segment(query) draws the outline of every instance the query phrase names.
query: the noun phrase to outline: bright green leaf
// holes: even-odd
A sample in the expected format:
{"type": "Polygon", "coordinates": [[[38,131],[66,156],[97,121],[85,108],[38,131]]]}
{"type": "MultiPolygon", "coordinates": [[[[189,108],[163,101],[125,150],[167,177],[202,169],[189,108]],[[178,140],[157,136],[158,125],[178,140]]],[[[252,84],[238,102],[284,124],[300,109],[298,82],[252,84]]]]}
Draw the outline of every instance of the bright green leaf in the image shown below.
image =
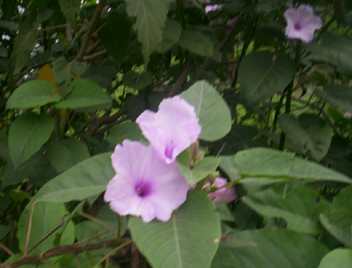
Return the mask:
{"type": "Polygon", "coordinates": [[[96,196],[104,191],[108,182],[114,175],[111,164],[111,153],[106,153],[104,154],[96,155],[77,164],[68,170],[51,180],[40,189],[35,198],[39,201],[62,203],[77,200],[83,200],[89,197],[96,196]]]}
{"type": "Polygon", "coordinates": [[[231,114],[229,109],[226,103],[214,87],[205,81],[199,81],[194,84],[181,95],[187,101],[194,106],[202,128],[200,139],[208,141],[214,141],[219,139],[223,137],[230,131],[232,123],[231,114]]]}
{"type": "Polygon", "coordinates": [[[352,249],[344,249],[340,248],[342,249],[336,249],[328,253],[322,260],[318,268],[348,268],[352,267],[352,249]]]}
{"type": "Polygon", "coordinates": [[[7,102],[7,108],[10,109],[16,108],[21,109],[32,108],[34,107],[46,105],[46,104],[59,101],[61,98],[57,93],[55,88],[53,84],[47,81],[43,80],[33,80],[24,83],[16,89],[10,97],[7,102]]]}
{"type": "Polygon", "coordinates": [[[98,108],[102,108],[110,107],[112,101],[110,97],[104,92],[103,88],[94,82],[89,80],[85,80],[74,80],[70,85],[70,89],[71,91],[65,99],[56,104],[56,107],[62,109],[77,109],[98,108]]]}
{"type": "Polygon", "coordinates": [[[154,268],[169,268],[173,267],[194,268],[209,268],[218,247],[218,242],[221,234],[220,229],[220,221],[213,205],[209,200],[205,193],[197,192],[189,193],[188,199],[184,205],[176,211],[169,222],[165,223],[154,221],[150,223],[143,223],[139,218],[130,218],[129,226],[133,240],[141,251],[146,257],[154,268]]]}

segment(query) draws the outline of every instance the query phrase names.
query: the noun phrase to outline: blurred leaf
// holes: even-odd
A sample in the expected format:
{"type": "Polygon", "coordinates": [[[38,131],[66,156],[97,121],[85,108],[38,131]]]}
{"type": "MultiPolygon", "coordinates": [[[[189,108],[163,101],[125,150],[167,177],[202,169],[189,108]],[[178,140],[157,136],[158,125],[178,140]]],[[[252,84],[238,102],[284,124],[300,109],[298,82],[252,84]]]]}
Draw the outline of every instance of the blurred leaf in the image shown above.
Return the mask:
{"type": "Polygon", "coordinates": [[[324,200],[317,201],[319,197],[317,193],[305,186],[299,186],[287,191],[283,189],[280,191],[275,191],[272,189],[256,192],[242,198],[243,202],[254,210],[259,214],[265,217],[283,218],[287,223],[287,228],[294,231],[309,234],[317,234],[320,232],[318,215],[327,204],[324,200]]]}
{"type": "Polygon", "coordinates": [[[143,53],[145,62],[149,62],[149,57],[152,53],[152,52],[156,51],[159,45],[162,40],[163,29],[165,25],[170,4],[172,0],[166,0],[162,1],[156,0],[126,0],[127,7],[127,11],[128,15],[132,17],[136,17],[135,29],[137,30],[138,39],[141,43],[143,47],[143,53]]]}
{"type": "Polygon", "coordinates": [[[10,227],[11,226],[7,225],[0,224],[0,240],[1,240],[8,234],[10,230],[10,227]]]}
{"type": "Polygon", "coordinates": [[[38,115],[29,113],[21,116],[16,119],[11,125],[9,131],[8,143],[10,156],[15,167],[18,167],[22,164],[27,160],[41,148],[43,144],[47,142],[51,135],[54,129],[54,121],[48,115],[44,114],[38,115]]]}
{"type": "Polygon", "coordinates": [[[199,31],[195,30],[183,30],[179,41],[179,45],[183,48],[197,55],[207,57],[211,57],[214,55],[215,51],[215,46],[212,40],[205,34],[199,31]]]}
{"type": "Polygon", "coordinates": [[[253,149],[244,150],[239,152],[233,156],[225,157],[226,161],[226,164],[221,163],[221,166],[232,179],[236,179],[230,174],[236,174],[236,173],[242,177],[241,183],[245,183],[247,179],[255,178],[259,180],[271,179],[271,182],[280,181],[304,180],[313,182],[318,181],[332,181],[352,184],[352,180],[348,177],[342,174],[313,162],[296,157],[293,153],[279,151],[267,148],[251,148],[253,149]]]}
{"type": "Polygon", "coordinates": [[[333,130],[330,125],[318,116],[311,114],[301,114],[298,119],[290,115],[281,115],[279,118],[279,126],[286,133],[288,147],[292,150],[304,155],[308,153],[312,158],[318,161],[324,158],[328,151],[332,140],[333,134],[333,130]]]}
{"type": "Polygon", "coordinates": [[[255,52],[245,57],[240,65],[239,74],[240,92],[249,103],[254,104],[258,102],[263,101],[284,90],[293,78],[294,74],[294,67],[287,57],[283,55],[279,55],[275,59],[273,55],[267,52],[255,52]]]}
{"type": "Polygon", "coordinates": [[[180,38],[182,31],[182,27],[177,21],[169,19],[166,22],[166,24],[163,32],[162,41],[159,46],[158,51],[162,53],[164,53],[170,49],[175,45],[176,45],[180,38]]]}
{"type": "Polygon", "coordinates": [[[110,144],[114,145],[122,143],[124,139],[137,140],[142,140],[143,136],[137,124],[129,120],[125,121],[113,126],[109,131],[108,135],[107,135],[106,139],[110,144]]]}
{"type": "Polygon", "coordinates": [[[72,221],[69,221],[64,228],[60,237],[60,245],[69,245],[74,243],[75,241],[75,235],[76,227],[72,221]]]}
{"type": "Polygon", "coordinates": [[[83,200],[89,197],[96,196],[104,191],[108,182],[113,176],[114,173],[111,164],[111,153],[107,153],[94,156],[79,163],[50,181],[41,188],[35,197],[35,199],[39,201],[59,203],[63,203],[75,200],[83,200]]]}
{"type": "Polygon", "coordinates": [[[131,42],[133,42],[132,37],[132,23],[126,15],[127,14],[117,13],[114,12],[110,14],[105,23],[99,34],[102,40],[104,46],[108,52],[113,58],[117,62],[123,62],[130,53],[129,48],[131,46],[131,42]],[[114,38],[111,37],[114,36],[114,38]]]}
{"type": "MultiPolygon", "coordinates": [[[[60,226],[63,222],[66,211],[64,205],[60,204],[48,203],[36,203],[33,210],[29,244],[29,249],[30,249],[43,239],[47,235],[56,228],[60,226]]],[[[19,247],[23,253],[23,251],[25,246],[27,227],[31,208],[30,204],[22,213],[19,220],[17,236],[19,241],[19,247]]],[[[31,253],[38,254],[47,250],[54,246],[55,240],[55,233],[59,233],[60,227],[58,230],[41,242],[31,253]]]]}
{"type": "Polygon", "coordinates": [[[318,90],[314,91],[317,95],[334,107],[338,108],[340,111],[345,112],[352,112],[352,88],[339,85],[334,84],[336,85],[330,85],[325,88],[322,90],[318,90]]]}
{"type": "Polygon", "coordinates": [[[141,90],[152,84],[153,80],[153,78],[152,74],[148,72],[144,72],[140,74],[139,74],[135,72],[129,72],[125,74],[124,77],[123,81],[126,86],[133,88],[137,90],[141,90]]]}
{"type": "Polygon", "coordinates": [[[68,139],[66,140],[59,141],[52,144],[48,147],[48,158],[51,164],[58,172],[62,172],[66,170],[76,164],[86,159],[90,156],[87,145],[85,143],[72,139],[68,139]]]}
{"type": "Polygon", "coordinates": [[[352,249],[336,249],[330,252],[322,259],[318,268],[331,268],[335,267],[342,268],[350,268],[352,265],[352,249]]]}
{"type": "Polygon", "coordinates": [[[220,220],[218,215],[215,211],[215,209],[205,193],[197,192],[193,192],[189,194],[187,202],[180,208],[175,213],[169,222],[165,223],[154,221],[150,223],[143,223],[139,218],[130,218],[129,225],[133,240],[141,251],[146,257],[154,268],[169,267],[198,268],[205,268],[209,267],[218,247],[218,241],[221,235],[220,226],[220,220]]]}
{"type": "Polygon", "coordinates": [[[350,186],[345,188],[334,198],[333,203],[327,210],[320,215],[320,219],[322,224],[326,230],[342,243],[349,247],[352,247],[352,209],[351,211],[352,203],[352,187],[350,186]]]}
{"type": "Polygon", "coordinates": [[[69,94],[65,99],[56,104],[56,107],[60,109],[79,109],[88,108],[107,107],[111,106],[112,100],[103,90],[99,85],[92,81],[86,80],[74,80],[70,85],[71,92],[69,94]]]}
{"type": "Polygon", "coordinates": [[[194,167],[190,168],[189,169],[188,163],[183,163],[179,162],[178,165],[181,173],[186,179],[190,185],[196,185],[196,184],[207,176],[215,172],[220,163],[221,159],[217,157],[213,157],[209,156],[210,157],[206,157],[198,162],[194,167]]]}
{"type": "Polygon", "coordinates": [[[321,258],[328,252],[325,246],[310,236],[293,232],[292,231],[276,229],[273,230],[265,229],[259,230],[234,232],[226,237],[222,245],[221,245],[213,262],[212,268],[267,268],[310,268],[317,267],[321,258]]]}
{"type": "Polygon", "coordinates": [[[184,99],[194,106],[195,110],[200,122],[202,129],[200,139],[208,141],[214,141],[219,139],[223,137],[230,131],[232,123],[231,114],[229,109],[226,103],[217,91],[212,85],[205,81],[198,81],[185,91],[181,95],[184,99]]]}
{"type": "Polygon", "coordinates": [[[349,59],[351,58],[352,54],[352,41],[349,37],[341,36],[331,33],[324,33],[320,38],[319,42],[315,42],[308,46],[308,48],[311,52],[310,59],[316,61],[322,61],[335,66],[341,71],[351,74],[352,72],[352,63],[349,59]]]}
{"type": "Polygon", "coordinates": [[[71,24],[75,24],[75,19],[80,10],[81,2],[80,0],[59,0],[59,3],[61,10],[66,18],[67,22],[71,24]]]}
{"type": "Polygon", "coordinates": [[[52,83],[42,80],[34,80],[24,83],[16,89],[10,97],[7,102],[7,108],[12,109],[16,108],[21,109],[31,108],[45,105],[49,103],[57,102],[61,99],[52,83]]]}

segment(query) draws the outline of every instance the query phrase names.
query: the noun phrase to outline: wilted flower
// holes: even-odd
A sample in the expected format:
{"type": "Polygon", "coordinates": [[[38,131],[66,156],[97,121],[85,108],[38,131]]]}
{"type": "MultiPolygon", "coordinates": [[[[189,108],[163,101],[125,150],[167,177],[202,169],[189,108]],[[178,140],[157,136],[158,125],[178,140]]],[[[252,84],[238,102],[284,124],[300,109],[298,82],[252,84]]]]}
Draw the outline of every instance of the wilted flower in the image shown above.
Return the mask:
{"type": "Polygon", "coordinates": [[[166,163],[172,163],[180,153],[197,140],[200,134],[201,130],[194,108],[194,107],[178,96],[165,99],[160,103],[158,111],[156,113],[149,110],[144,111],[136,120],[144,135],[166,163]]]}
{"type": "Polygon", "coordinates": [[[286,32],[287,37],[291,39],[299,39],[307,43],[312,41],[314,37],[314,32],[322,27],[322,21],[320,17],[314,14],[312,7],[308,5],[301,5],[296,8],[290,8],[285,11],[284,15],[287,23],[286,32]]]}
{"type": "Polygon", "coordinates": [[[211,12],[214,12],[221,9],[222,7],[221,5],[217,4],[209,4],[211,5],[207,5],[205,8],[205,13],[207,13],[207,14],[211,12]]]}
{"type": "Polygon", "coordinates": [[[104,198],[106,202],[109,202],[111,209],[121,215],[132,215],[142,217],[144,222],[149,222],[155,218],[164,221],[168,221],[173,211],[185,202],[189,187],[186,182],[185,178],[181,176],[177,167],[176,163],[167,164],[160,158],[152,147],[136,142],[125,140],[122,144],[116,146],[115,151],[112,155],[112,165],[117,173],[108,184],[104,198]]]}
{"type": "Polygon", "coordinates": [[[229,203],[235,200],[236,196],[235,191],[233,187],[229,188],[226,186],[227,182],[227,180],[221,177],[217,177],[211,185],[209,183],[204,186],[209,189],[215,188],[216,189],[208,194],[209,198],[215,202],[216,203],[229,203]]]}

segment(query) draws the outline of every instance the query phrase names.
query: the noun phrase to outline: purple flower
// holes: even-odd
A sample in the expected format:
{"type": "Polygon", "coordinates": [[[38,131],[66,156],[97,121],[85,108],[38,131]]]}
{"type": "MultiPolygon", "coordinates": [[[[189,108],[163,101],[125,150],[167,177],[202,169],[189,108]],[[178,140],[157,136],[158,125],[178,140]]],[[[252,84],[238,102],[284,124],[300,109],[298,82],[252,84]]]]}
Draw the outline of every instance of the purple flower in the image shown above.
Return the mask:
{"type": "Polygon", "coordinates": [[[222,7],[222,5],[216,4],[209,4],[211,5],[207,5],[205,8],[205,13],[207,14],[211,12],[214,12],[221,9],[222,7]]]}
{"type": "Polygon", "coordinates": [[[144,135],[158,153],[164,160],[168,164],[173,162],[179,154],[197,140],[201,132],[201,128],[198,121],[194,108],[179,96],[165,99],[160,103],[158,111],[156,113],[149,110],[144,111],[136,120],[144,135]]]}
{"type": "Polygon", "coordinates": [[[211,200],[216,203],[229,203],[235,200],[236,196],[235,191],[233,187],[230,188],[226,187],[227,181],[227,180],[221,177],[217,177],[214,181],[212,185],[208,184],[205,185],[205,188],[215,188],[215,191],[209,193],[208,195],[211,200]]]}
{"type": "Polygon", "coordinates": [[[311,6],[307,5],[301,5],[296,8],[289,8],[285,11],[284,15],[287,23],[286,32],[287,37],[291,39],[299,39],[307,43],[312,41],[314,37],[314,32],[322,27],[322,21],[320,17],[315,15],[313,10],[311,6]]]}
{"type": "Polygon", "coordinates": [[[168,221],[173,211],[185,202],[189,187],[186,182],[185,178],[181,176],[176,163],[166,164],[156,153],[151,146],[147,146],[137,142],[126,140],[122,144],[116,146],[115,151],[112,155],[112,163],[113,167],[117,173],[112,179],[107,186],[104,198],[106,202],[109,202],[111,209],[121,215],[133,215],[142,217],[144,222],[149,222],[155,218],[164,221],[168,221]]]}

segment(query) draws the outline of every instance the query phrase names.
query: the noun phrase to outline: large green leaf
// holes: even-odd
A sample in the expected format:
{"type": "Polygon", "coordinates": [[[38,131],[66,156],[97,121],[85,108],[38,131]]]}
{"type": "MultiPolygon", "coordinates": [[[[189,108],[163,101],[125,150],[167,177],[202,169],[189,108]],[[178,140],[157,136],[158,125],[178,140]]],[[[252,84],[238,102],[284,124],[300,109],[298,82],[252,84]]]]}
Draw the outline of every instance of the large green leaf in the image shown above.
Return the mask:
{"type": "Polygon", "coordinates": [[[103,88],[94,82],[89,80],[85,80],[74,80],[70,85],[70,89],[71,91],[67,97],[63,100],[56,104],[56,108],[73,109],[93,108],[97,108],[104,107],[105,108],[110,106],[112,101],[110,97],[104,92],[103,88]]]}
{"type": "Polygon", "coordinates": [[[220,227],[220,219],[214,207],[207,197],[205,193],[199,192],[194,192],[189,195],[188,199],[184,205],[176,211],[169,222],[165,223],[154,221],[150,223],[143,223],[139,218],[130,218],[129,226],[133,240],[141,251],[146,257],[154,268],[205,268],[209,267],[218,247],[218,242],[221,234],[220,227]]]}
{"type": "Polygon", "coordinates": [[[240,93],[250,103],[256,103],[267,99],[271,97],[276,93],[283,91],[293,78],[294,72],[294,68],[292,64],[286,56],[280,55],[274,58],[272,54],[265,52],[257,52],[246,56],[240,66],[239,73],[240,93]]]}
{"type": "Polygon", "coordinates": [[[163,29],[165,25],[170,4],[171,0],[126,0],[127,6],[127,11],[128,15],[132,17],[136,17],[136,22],[135,27],[138,35],[138,39],[141,43],[143,47],[143,54],[146,62],[150,61],[149,60],[149,56],[158,49],[158,47],[162,40],[163,29]]]}
{"type": "Polygon", "coordinates": [[[143,139],[143,136],[137,124],[131,121],[127,120],[127,121],[122,122],[114,126],[110,129],[106,139],[110,144],[114,145],[122,143],[125,139],[135,140],[139,140],[143,139]]]}
{"type": "Polygon", "coordinates": [[[172,48],[179,40],[182,32],[182,27],[177,21],[169,19],[166,22],[165,27],[163,32],[163,36],[162,41],[159,46],[158,49],[159,52],[163,53],[172,48]]]}
{"type": "Polygon", "coordinates": [[[89,153],[87,145],[85,143],[72,139],[65,139],[67,140],[58,141],[50,145],[48,149],[48,158],[51,164],[58,172],[62,172],[66,170],[79,162],[84,160],[89,157],[89,153]]]}
{"type": "Polygon", "coordinates": [[[315,42],[308,47],[311,53],[310,58],[313,60],[326,62],[326,63],[335,65],[338,69],[344,72],[352,73],[352,63],[350,60],[352,53],[352,41],[350,38],[330,33],[324,33],[321,37],[319,42],[315,42]]]}
{"type": "Polygon", "coordinates": [[[253,149],[244,150],[239,152],[233,156],[225,157],[221,164],[221,166],[233,180],[241,176],[243,180],[241,182],[245,183],[247,179],[252,179],[263,180],[268,179],[272,182],[276,180],[283,181],[296,180],[319,181],[333,181],[347,183],[352,183],[352,181],[349,177],[313,162],[296,157],[293,153],[279,151],[267,148],[251,148],[253,149]]]}
{"type": "Polygon", "coordinates": [[[326,254],[327,250],[325,246],[310,236],[293,232],[292,231],[276,229],[276,230],[263,229],[261,230],[234,232],[226,237],[217,254],[214,259],[212,268],[313,268],[317,267],[322,257],[326,254]]]}
{"type": "Polygon", "coordinates": [[[74,200],[82,200],[86,198],[98,195],[104,191],[108,182],[113,176],[114,173],[111,164],[110,152],[92,157],[81,162],[71,168],[53,179],[43,186],[36,195],[35,199],[39,201],[53,202],[62,203],[74,200]]]}
{"type": "Polygon", "coordinates": [[[331,233],[334,237],[347,246],[352,247],[352,209],[351,211],[352,203],[352,186],[343,189],[335,198],[332,205],[324,212],[320,215],[320,219],[322,224],[327,231],[331,233]]]}
{"type": "Polygon", "coordinates": [[[326,87],[322,90],[317,90],[313,92],[317,94],[317,95],[323,99],[331,105],[343,112],[352,112],[352,88],[339,85],[334,84],[336,85],[330,85],[326,87]]]}
{"type": "Polygon", "coordinates": [[[344,249],[340,248],[342,249],[336,249],[328,253],[322,260],[318,268],[348,268],[352,267],[352,250],[350,249],[344,249]]]}
{"type": "Polygon", "coordinates": [[[207,141],[214,141],[219,139],[226,135],[230,131],[232,123],[231,120],[231,114],[229,109],[227,105],[223,99],[214,87],[205,81],[199,81],[194,84],[181,95],[182,97],[194,106],[202,128],[202,132],[200,138],[207,141]]]}
{"type": "Polygon", "coordinates": [[[19,246],[22,251],[24,250],[29,220],[30,212],[33,208],[31,228],[30,230],[29,249],[38,244],[49,232],[57,230],[51,235],[41,242],[32,253],[39,253],[49,249],[54,246],[55,240],[55,235],[61,229],[55,227],[60,227],[61,223],[63,226],[64,215],[66,214],[66,210],[63,204],[41,203],[35,203],[37,204],[27,206],[20,216],[18,230],[17,234],[19,242],[19,246]]]}
{"type": "Polygon", "coordinates": [[[288,147],[292,150],[302,154],[307,154],[311,156],[314,160],[320,161],[328,152],[331,142],[333,135],[333,131],[329,124],[318,116],[311,114],[302,114],[296,119],[295,117],[288,115],[284,115],[280,116],[279,121],[280,128],[286,133],[288,147]]]}
{"type": "Polygon", "coordinates": [[[182,33],[181,38],[180,36],[179,44],[182,48],[186,49],[194,54],[206,57],[211,57],[214,55],[215,51],[215,47],[214,43],[209,36],[199,31],[195,30],[184,30],[182,33]]]}
{"type": "Polygon", "coordinates": [[[61,97],[57,93],[53,84],[47,81],[43,80],[34,80],[27,82],[18,87],[10,97],[7,102],[7,109],[18,108],[23,109],[36,107],[37,106],[41,106],[50,103],[59,101],[61,97]]]}
{"type": "Polygon", "coordinates": [[[8,141],[9,151],[12,161],[16,168],[22,164],[38,151],[42,146],[49,138],[54,128],[54,121],[50,117],[45,114],[38,115],[30,113],[29,114],[25,114],[16,119],[11,125],[9,131],[8,141]]]}
{"type": "Polygon", "coordinates": [[[323,199],[319,199],[318,193],[304,186],[296,187],[287,191],[286,188],[278,190],[269,189],[262,191],[256,192],[248,196],[242,198],[245,204],[246,204],[258,213],[266,217],[282,218],[286,221],[288,229],[299,232],[310,234],[318,234],[320,230],[319,225],[319,214],[327,204],[323,199]]]}

